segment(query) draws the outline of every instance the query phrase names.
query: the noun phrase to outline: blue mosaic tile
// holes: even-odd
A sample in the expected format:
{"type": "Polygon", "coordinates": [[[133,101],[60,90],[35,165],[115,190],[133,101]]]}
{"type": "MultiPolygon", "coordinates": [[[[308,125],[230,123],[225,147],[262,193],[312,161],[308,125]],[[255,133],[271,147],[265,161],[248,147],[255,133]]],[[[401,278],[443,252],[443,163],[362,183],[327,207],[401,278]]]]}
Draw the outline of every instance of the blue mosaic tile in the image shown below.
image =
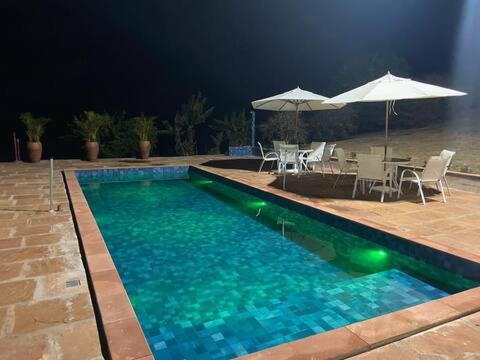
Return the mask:
{"type": "Polygon", "coordinates": [[[342,218],[287,199],[237,182],[193,167],[188,170],[192,173],[198,174],[228,185],[238,190],[247,192],[267,201],[269,201],[301,213],[319,221],[327,223],[338,228],[368,239],[389,248],[416,258],[475,281],[480,283],[480,263],[475,262],[422,245],[381,231],[356,222],[350,221],[342,218]]]}
{"type": "Polygon", "coordinates": [[[102,169],[88,170],[76,170],[75,173],[80,184],[103,183],[117,182],[134,181],[139,181],[143,180],[147,181],[154,180],[170,180],[187,179],[189,166],[170,166],[168,167],[129,168],[102,169]]]}

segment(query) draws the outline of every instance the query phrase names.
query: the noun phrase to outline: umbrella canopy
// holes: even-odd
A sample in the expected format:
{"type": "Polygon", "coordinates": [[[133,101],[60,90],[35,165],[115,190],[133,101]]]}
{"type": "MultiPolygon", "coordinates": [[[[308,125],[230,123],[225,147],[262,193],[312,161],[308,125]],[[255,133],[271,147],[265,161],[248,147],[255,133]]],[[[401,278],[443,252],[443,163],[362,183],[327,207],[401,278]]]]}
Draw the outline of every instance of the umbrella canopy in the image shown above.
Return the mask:
{"type": "Polygon", "coordinates": [[[274,96],[259,100],[252,101],[252,107],[259,110],[280,111],[312,111],[334,109],[338,109],[346,105],[337,103],[331,104],[323,104],[328,98],[309,91],[303,90],[298,87],[297,88],[274,96]]]}
{"type": "Polygon", "coordinates": [[[367,102],[375,102],[392,101],[410,99],[423,99],[454,96],[461,96],[466,95],[466,93],[442,87],[416,81],[406,78],[396,77],[389,72],[384,76],[361,86],[336,96],[325,101],[325,105],[340,103],[367,102]]]}
{"type": "Polygon", "coordinates": [[[324,102],[325,105],[330,104],[362,102],[386,102],[385,121],[385,158],[386,158],[388,143],[388,124],[389,118],[394,102],[398,100],[413,99],[424,99],[466,95],[466,93],[442,87],[416,81],[406,78],[397,77],[388,72],[385,76],[334,97],[324,102]]]}

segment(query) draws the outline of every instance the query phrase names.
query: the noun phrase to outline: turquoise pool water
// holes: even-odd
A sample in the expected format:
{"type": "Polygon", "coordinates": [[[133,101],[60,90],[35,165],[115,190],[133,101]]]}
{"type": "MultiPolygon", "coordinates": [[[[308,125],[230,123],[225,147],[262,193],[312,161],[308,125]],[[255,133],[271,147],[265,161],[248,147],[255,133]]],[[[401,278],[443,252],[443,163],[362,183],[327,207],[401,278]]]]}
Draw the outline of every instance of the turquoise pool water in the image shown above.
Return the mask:
{"type": "Polygon", "coordinates": [[[215,359],[232,358],[438,298],[475,286],[471,281],[378,245],[368,240],[247,194],[215,181],[192,174],[190,179],[161,181],[150,180],[114,183],[95,183],[81,185],[106,242],[154,355],[161,359],[215,359]]]}

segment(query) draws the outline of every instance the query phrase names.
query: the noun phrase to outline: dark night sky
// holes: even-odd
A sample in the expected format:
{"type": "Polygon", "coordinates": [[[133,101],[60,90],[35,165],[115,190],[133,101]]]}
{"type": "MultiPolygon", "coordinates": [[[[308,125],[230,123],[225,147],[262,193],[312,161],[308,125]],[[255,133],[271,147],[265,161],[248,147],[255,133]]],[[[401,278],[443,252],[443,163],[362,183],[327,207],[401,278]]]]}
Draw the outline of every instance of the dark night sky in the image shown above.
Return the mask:
{"type": "Polygon", "coordinates": [[[411,67],[412,76],[434,73],[448,74],[452,65],[452,57],[463,1],[445,0],[340,0],[332,1],[308,0],[166,1],[102,1],[41,1],[3,0],[0,5],[2,42],[0,77],[0,115],[2,119],[2,144],[8,143],[11,130],[15,127],[19,112],[32,111],[35,115],[53,117],[60,128],[65,121],[82,110],[143,112],[157,115],[163,119],[171,119],[179,105],[194,92],[201,90],[216,107],[216,116],[222,116],[224,112],[249,106],[251,100],[285,91],[298,85],[326,96],[336,95],[331,83],[331,76],[345,60],[362,54],[376,52],[393,53],[406,59],[411,67]]]}

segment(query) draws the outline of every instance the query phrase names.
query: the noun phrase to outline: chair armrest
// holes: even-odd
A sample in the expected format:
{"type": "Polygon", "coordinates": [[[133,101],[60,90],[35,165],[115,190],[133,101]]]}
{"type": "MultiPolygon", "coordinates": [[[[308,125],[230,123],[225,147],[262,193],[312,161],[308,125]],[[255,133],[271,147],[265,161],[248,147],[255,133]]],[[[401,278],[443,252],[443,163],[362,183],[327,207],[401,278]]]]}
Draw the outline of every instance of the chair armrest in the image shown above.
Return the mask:
{"type": "Polygon", "coordinates": [[[411,169],[404,169],[401,174],[400,179],[400,181],[402,181],[405,174],[407,173],[411,173],[419,182],[421,181],[420,177],[418,173],[411,169]]]}
{"type": "Polygon", "coordinates": [[[279,155],[275,152],[270,152],[266,154],[265,153],[265,158],[279,158],[279,155]]]}

